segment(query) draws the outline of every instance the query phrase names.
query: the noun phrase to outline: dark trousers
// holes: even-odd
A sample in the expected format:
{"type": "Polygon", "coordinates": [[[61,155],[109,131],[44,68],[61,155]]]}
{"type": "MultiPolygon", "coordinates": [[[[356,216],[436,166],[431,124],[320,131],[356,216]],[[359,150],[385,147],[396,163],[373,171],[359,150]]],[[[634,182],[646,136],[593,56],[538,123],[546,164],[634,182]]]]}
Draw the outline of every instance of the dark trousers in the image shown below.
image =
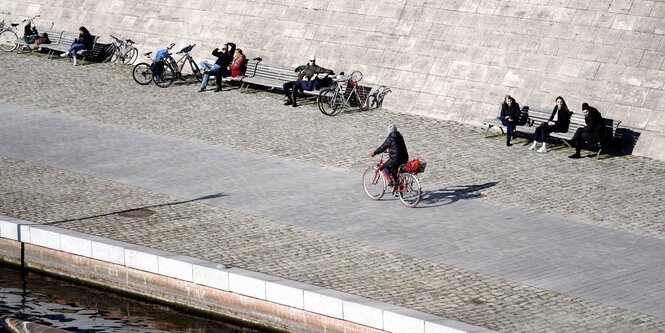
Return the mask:
{"type": "Polygon", "coordinates": [[[383,166],[384,171],[390,176],[395,186],[397,186],[398,182],[397,176],[397,172],[399,165],[396,163],[390,163],[386,162],[383,166]]]}
{"type": "Polygon", "coordinates": [[[557,131],[557,130],[556,126],[552,126],[547,123],[543,123],[537,127],[534,134],[534,141],[537,141],[546,142],[547,138],[548,137],[550,133],[557,131]]]}
{"type": "Polygon", "coordinates": [[[284,93],[288,100],[295,103],[299,92],[301,93],[305,90],[315,90],[315,80],[297,80],[295,81],[290,81],[283,84],[283,89],[284,93]]]}
{"type": "Polygon", "coordinates": [[[231,75],[231,71],[227,69],[221,68],[217,74],[216,73],[215,78],[216,90],[221,90],[222,84],[222,79],[231,75]]]}
{"type": "Polygon", "coordinates": [[[506,140],[507,144],[509,144],[514,132],[516,125],[515,127],[514,123],[509,122],[506,118],[500,117],[499,118],[504,126],[507,128],[507,135],[506,140]]]}
{"type": "Polygon", "coordinates": [[[586,131],[586,127],[578,128],[570,141],[571,145],[577,150],[575,151],[579,153],[585,144],[587,149],[591,149],[596,144],[597,144],[596,140],[590,133],[586,131]]]}

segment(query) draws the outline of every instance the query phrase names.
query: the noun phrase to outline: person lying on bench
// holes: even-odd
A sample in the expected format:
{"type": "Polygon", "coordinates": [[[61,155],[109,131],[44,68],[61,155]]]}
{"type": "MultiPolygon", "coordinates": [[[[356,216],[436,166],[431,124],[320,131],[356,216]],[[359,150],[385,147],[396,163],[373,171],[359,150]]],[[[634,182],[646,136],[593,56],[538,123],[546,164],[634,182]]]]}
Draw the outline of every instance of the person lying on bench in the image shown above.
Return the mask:
{"type": "Polygon", "coordinates": [[[297,104],[297,97],[298,91],[302,92],[305,90],[309,91],[321,88],[323,82],[314,78],[318,74],[325,74],[334,75],[333,71],[316,65],[316,59],[313,55],[309,57],[309,64],[298,66],[294,71],[299,73],[298,75],[298,79],[294,81],[290,81],[283,84],[284,93],[287,99],[284,105],[290,105],[296,108],[297,104]]]}
{"type": "Polygon", "coordinates": [[[575,147],[576,151],[573,155],[569,156],[571,158],[580,158],[581,154],[582,144],[586,143],[586,148],[591,149],[604,138],[606,127],[605,122],[600,113],[596,108],[589,106],[587,103],[583,103],[582,108],[585,119],[586,126],[578,128],[571,140],[571,146],[575,147]]]}

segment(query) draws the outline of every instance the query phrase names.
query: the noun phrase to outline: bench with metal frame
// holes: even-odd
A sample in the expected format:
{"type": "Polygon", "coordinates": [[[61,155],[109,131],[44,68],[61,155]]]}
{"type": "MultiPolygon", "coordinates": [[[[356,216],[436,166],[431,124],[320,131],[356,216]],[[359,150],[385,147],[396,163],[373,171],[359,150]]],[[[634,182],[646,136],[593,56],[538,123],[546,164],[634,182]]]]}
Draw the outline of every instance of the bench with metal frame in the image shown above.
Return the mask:
{"type": "MultiPolygon", "coordinates": [[[[40,46],[41,50],[46,50],[49,57],[54,57],[56,52],[60,53],[67,52],[76,39],[80,35],[77,33],[62,31],[58,34],[57,31],[53,31],[54,35],[52,39],[50,32],[49,35],[49,40],[52,42],[48,44],[41,44],[40,46]]],[[[81,56],[82,60],[98,58],[105,49],[107,45],[97,43],[98,36],[93,36],[93,48],[90,50],[81,50],[77,51],[76,56],[81,56]]]]}
{"type": "MultiPolygon", "coordinates": [[[[531,135],[535,134],[535,129],[541,124],[548,121],[552,112],[539,111],[530,109],[528,113],[527,125],[516,127],[515,131],[521,133],[531,135]]],[[[585,116],[572,113],[568,130],[566,133],[558,132],[552,132],[549,136],[563,142],[567,147],[571,147],[570,141],[578,129],[586,126],[585,116]]],[[[596,158],[599,158],[601,152],[608,149],[622,121],[618,121],[608,118],[603,118],[606,128],[605,137],[592,148],[596,151],[596,158]]],[[[488,127],[486,131],[486,137],[490,128],[495,126],[500,128],[503,134],[503,126],[498,118],[496,120],[489,119],[484,122],[488,127]]],[[[523,113],[519,114],[522,118],[523,113]]]]}
{"type": "MultiPolygon", "coordinates": [[[[284,83],[298,80],[298,75],[293,68],[289,68],[273,65],[266,64],[262,62],[262,58],[257,58],[252,59],[256,62],[250,76],[249,69],[242,81],[241,88],[242,93],[251,85],[266,87],[270,90],[283,90],[284,83]]],[[[314,90],[310,91],[306,90],[301,93],[313,97],[318,96],[318,91],[314,90]]]]}

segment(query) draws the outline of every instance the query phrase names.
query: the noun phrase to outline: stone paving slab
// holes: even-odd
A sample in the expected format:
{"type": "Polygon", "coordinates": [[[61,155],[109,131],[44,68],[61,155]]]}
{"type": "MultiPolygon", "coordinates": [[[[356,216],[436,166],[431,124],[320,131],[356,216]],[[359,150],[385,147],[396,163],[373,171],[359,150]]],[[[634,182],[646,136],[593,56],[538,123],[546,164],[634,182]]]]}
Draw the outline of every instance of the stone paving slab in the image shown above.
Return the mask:
{"type": "MultiPolygon", "coordinates": [[[[662,207],[658,206],[662,199],[662,180],[663,164],[646,159],[627,157],[611,158],[600,161],[583,160],[578,163],[569,163],[563,154],[556,152],[543,156],[501,147],[501,139],[482,140],[482,131],[453,123],[436,121],[384,111],[360,113],[345,113],[335,118],[323,117],[311,106],[295,109],[281,107],[276,96],[269,94],[242,95],[234,91],[227,91],[221,94],[194,94],[191,87],[174,87],[170,89],[162,89],[142,90],[134,84],[127,84],[127,71],[114,66],[102,65],[83,66],[75,68],[55,60],[48,62],[51,71],[44,76],[53,75],[52,79],[57,83],[60,75],[88,73],[89,77],[85,75],[75,80],[62,81],[60,85],[41,87],[43,93],[54,100],[38,103],[29,98],[23,99],[11,95],[21,88],[30,95],[32,85],[39,86],[39,82],[27,81],[18,74],[15,85],[2,85],[0,100],[9,100],[13,103],[71,117],[87,119],[103,124],[112,124],[158,134],[161,140],[185,139],[198,145],[212,145],[235,148],[241,151],[259,153],[259,157],[253,159],[263,162],[271,159],[260,156],[277,156],[282,158],[270,166],[274,167],[282,165],[303,164],[307,166],[324,166],[326,171],[346,173],[350,180],[358,175],[370,160],[366,156],[368,150],[360,147],[373,147],[384,138],[384,122],[395,121],[406,134],[411,152],[426,157],[429,163],[428,172],[422,176],[426,189],[430,190],[424,204],[445,211],[446,219],[468,222],[464,225],[453,228],[446,224],[448,237],[442,237],[425,246],[417,242],[417,235],[412,236],[414,241],[392,241],[404,251],[390,251],[391,234],[399,233],[394,227],[376,228],[359,224],[353,226],[348,233],[371,235],[377,241],[372,247],[378,251],[373,254],[380,258],[394,259],[394,257],[409,256],[410,251],[420,250],[426,254],[435,249],[452,250],[469,250],[459,244],[472,241],[476,237],[482,237],[474,220],[465,216],[463,207],[471,211],[492,222],[482,224],[482,228],[489,228],[499,241],[493,244],[486,244],[465,256],[476,261],[483,258],[483,252],[497,248],[507,251],[515,248],[515,244],[523,244],[542,239],[534,238],[536,234],[546,234],[548,221],[557,221],[556,226],[571,224],[572,230],[551,241],[560,241],[563,249],[569,245],[596,243],[596,247],[582,249],[590,252],[603,250],[607,246],[615,245],[625,250],[633,245],[625,241],[618,244],[604,244],[579,236],[576,231],[585,226],[595,231],[616,232],[591,226],[598,225],[620,231],[627,230],[632,237],[643,235],[656,236],[638,239],[662,239],[662,225],[658,222],[662,220],[662,207]],[[82,94],[92,100],[98,98],[115,102],[90,108],[74,105],[63,105],[77,94],[82,94]],[[510,216],[503,217],[506,211],[510,214],[517,212],[536,222],[519,235],[510,231],[517,228],[510,216]],[[540,188],[529,182],[515,181],[527,176],[537,179],[539,174],[556,180],[562,185],[557,188],[540,188]],[[599,210],[577,199],[575,195],[588,195],[592,198],[602,197],[617,205],[599,210]],[[561,195],[559,204],[543,209],[537,199],[554,195],[561,195]],[[509,163],[525,165],[523,174],[516,175],[513,169],[500,167],[509,163]],[[562,169],[571,169],[570,178],[564,180],[560,175],[562,169]],[[625,189],[627,197],[614,195],[616,189],[625,189]],[[603,174],[617,174],[611,180],[604,183],[603,174]],[[635,214],[635,219],[620,219],[621,214],[635,214]],[[587,180],[574,170],[585,170],[589,175],[587,180]],[[594,191],[602,184],[602,191],[594,196],[594,191]],[[568,217],[564,224],[558,216],[568,217]],[[527,208],[515,210],[518,204],[527,208]],[[537,211],[542,211],[547,215],[533,214],[537,211]],[[125,94],[120,87],[129,88],[125,94]],[[641,208],[645,213],[635,212],[641,208]],[[103,72],[107,77],[98,77],[103,72]],[[446,187],[439,184],[453,184],[446,187]],[[466,186],[454,184],[474,184],[466,186]],[[487,207],[479,210],[478,206],[487,207]]],[[[250,235],[241,234],[238,238],[229,236],[228,242],[237,242],[227,248],[240,252],[242,267],[261,271],[271,274],[288,277],[305,273],[286,275],[274,274],[285,266],[294,270],[311,269],[321,285],[399,304],[491,328],[510,331],[542,331],[546,328],[567,331],[602,330],[601,327],[614,327],[613,331],[658,330],[661,319],[562,294],[541,289],[553,307],[540,308],[534,312],[525,310],[517,315],[507,310],[504,297],[499,303],[503,304],[498,311],[492,304],[493,311],[452,303],[437,305],[445,296],[422,287],[434,283],[438,285],[440,279],[435,278],[435,272],[426,280],[403,275],[402,268],[408,269],[408,265],[398,266],[386,265],[388,272],[395,275],[385,282],[385,272],[376,276],[354,280],[354,274],[360,274],[351,270],[340,270],[334,259],[341,257],[334,253],[315,260],[316,264],[306,267],[307,260],[299,256],[294,257],[302,260],[293,262],[272,257],[276,254],[274,250],[265,250],[271,246],[281,247],[290,243],[280,244],[286,239],[278,240],[274,244],[265,239],[267,234],[253,229],[250,235]],[[593,313],[622,313],[608,322],[594,317],[591,324],[578,318],[585,315],[590,308],[593,313]],[[552,319],[557,307],[574,309],[570,319],[552,319]],[[582,308],[570,307],[568,299],[583,303],[582,308]],[[250,249],[258,240],[267,247],[259,249],[250,249]],[[450,316],[448,308],[464,309],[460,312],[450,310],[450,316]],[[622,323],[627,317],[629,323],[624,327],[622,323]],[[279,268],[268,267],[273,264],[279,268]],[[404,283],[411,287],[404,288],[404,283]],[[645,318],[638,321],[634,318],[645,318]]],[[[125,185],[113,182],[101,185],[82,174],[72,173],[70,181],[85,190],[81,196],[67,182],[62,183],[60,178],[72,171],[57,169],[50,171],[59,176],[46,182],[38,177],[38,173],[24,172],[34,168],[50,168],[38,163],[23,162],[10,158],[3,164],[2,173],[15,164],[27,166],[8,176],[3,173],[3,197],[2,213],[27,219],[40,221],[41,217],[50,217],[45,221],[64,220],[108,213],[110,208],[126,206],[135,207],[134,202],[151,205],[150,194],[155,195],[151,190],[132,187],[114,193],[113,187],[125,185]],[[55,187],[48,196],[40,197],[50,185],[55,187]],[[78,204],[63,204],[72,200],[78,204]],[[126,192],[128,196],[124,198],[120,192],[126,192]],[[32,186],[33,190],[21,190],[32,186]]],[[[567,287],[575,281],[564,282],[571,277],[565,275],[569,267],[558,272],[554,269],[563,262],[559,257],[538,249],[538,242],[534,243],[526,252],[533,253],[533,259],[527,262],[514,255],[510,268],[521,263],[526,266],[533,265],[535,273],[521,276],[518,271],[525,268],[517,266],[514,273],[518,278],[535,280],[524,283],[508,282],[519,290],[533,288],[528,286],[550,283],[554,291],[560,283],[567,287]],[[537,263],[549,268],[544,274],[539,273],[537,263]]],[[[187,226],[173,235],[187,235],[181,244],[167,236],[170,231],[156,230],[152,240],[140,240],[138,235],[129,235],[137,230],[149,229],[153,227],[118,225],[111,231],[105,222],[98,223],[96,219],[88,219],[83,223],[70,222],[91,232],[114,234],[140,242],[158,242],[149,246],[166,246],[169,251],[191,252],[192,239],[201,239],[199,234],[185,233],[187,226]]],[[[317,250],[341,229],[335,223],[323,224],[318,232],[303,225],[309,219],[292,217],[292,221],[275,221],[269,217],[267,221],[282,226],[286,223],[299,231],[314,232],[323,236],[318,239],[304,242],[311,248],[317,250]]],[[[120,149],[105,151],[124,140],[110,141],[104,149],[99,149],[97,155],[93,152],[82,158],[82,165],[86,166],[99,172],[107,167],[94,158],[115,154],[119,156],[123,153],[140,161],[141,154],[127,154],[125,147],[152,149],[159,145],[120,145],[120,149]]],[[[474,285],[468,281],[481,280],[487,289],[462,288],[458,291],[466,295],[461,299],[473,304],[480,303],[475,297],[480,296],[492,298],[483,293],[501,284],[493,282],[497,277],[470,272],[459,268],[454,269],[471,274],[471,280],[464,276],[462,286],[474,285]]],[[[202,218],[197,218],[200,209],[209,205],[196,204],[196,208],[192,208],[185,213],[162,216],[191,227],[193,223],[207,225],[213,230],[216,226],[202,218]]],[[[39,68],[45,60],[38,57],[8,55],[2,54],[2,59],[39,68]]],[[[444,222],[412,224],[404,227],[418,230],[424,233],[439,229],[444,222]]],[[[51,141],[55,148],[71,148],[72,140],[65,146],[60,140],[65,139],[68,133],[55,131],[51,141]]],[[[622,281],[632,281],[630,277],[621,281],[623,262],[616,262],[611,271],[618,271],[618,275],[606,275],[607,281],[616,280],[620,287],[622,281]]],[[[626,299],[629,304],[650,304],[657,309],[657,300],[644,299],[645,303],[631,299],[629,294],[616,294],[617,299],[626,299]]],[[[242,207],[222,207],[222,216],[231,216],[247,214],[242,207]]],[[[42,161],[52,164],[72,162],[67,158],[59,158],[58,154],[39,154],[48,158],[42,161]]],[[[335,241],[354,242],[367,247],[367,240],[353,240],[340,233],[335,241]]],[[[387,202],[381,207],[389,211],[407,211],[394,202],[387,202]]],[[[449,266],[428,258],[417,255],[413,258],[427,262],[434,267],[449,266]]],[[[663,274],[656,269],[645,269],[639,280],[648,281],[651,274],[663,274]]],[[[599,274],[580,263],[577,269],[592,276],[599,274]]],[[[266,220],[265,213],[249,214],[247,218],[266,220]]],[[[627,252],[628,259],[641,258],[640,251],[627,252]]],[[[183,163],[167,169],[161,176],[179,170],[183,163]]],[[[77,142],[74,148],[82,149],[88,146],[85,139],[77,142]]],[[[590,290],[603,289],[582,285],[576,286],[580,290],[590,290]]],[[[202,164],[205,168],[219,166],[215,161],[202,164]]],[[[358,194],[358,203],[373,204],[358,194]]],[[[152,185],[162,183],[159,178],[147,179],[152,185]]],[[[454,260],[459,256],[451,255],[448,264],[459,265],[454,260]]],[[[173,180],[182,179],[182,173],[170,178],[161,179],[173,180]]],[[[609,251],[603,254],[612,261],[614,253],[609,251]]],[[[177,193],[177,198],[169,197],[176,201],[183,201],[181,193],[177,193]]],[[[365,261],[357,262],[355,267],[365,267],[365,261]]],[[[368,212],[362,210],[353,217],[359,217],[368,212]]],[[[130,177],[115,180],[129,183],[130,177]]],[[[95,135],[93,131],[81,133],[88,136],[95,135]]],[[[275,173],[267,172],[264,176],[271,177],[275,173]]],[[[168,154],[160,151],[165,161],[168,154]]],[[[234,197],[219,198],[220,202],[234,197]]],[[[372,261],[373,257],[369,256],[362,259],[372,261]]],[[[106,130],[112,127],[96,125],[106,130]]],[[[484,262],[491,270],[493,264],[484,262]]],[[[6,62],[0,62],[0,66],[6,66],[6,62]]],[[[493,269],[503,268],[496,264],[493,269]]],[[[567,251],[558,251],[558,256],[567,251]]],[[[13,145],[2,145],[4,149],[13,145]]],[[[599,295],[588,295],[591,299],[599,295]]],[[[29,121],[36,121],[37,115],[29,121]]],[[[608,286],[609,291],[617,290],[608,286]]],[[[94,174],[90,169],[84,171],[94,174]]],[[[445,287],[455,288],[453,284],[445,287]]],[[[210,234],[219,234],[218,230],[210,234]]],[[[603,280],[600,285],[607,285],[603,280]]],[[[474,271],[482,271],[482,267],[474,271]]]]}

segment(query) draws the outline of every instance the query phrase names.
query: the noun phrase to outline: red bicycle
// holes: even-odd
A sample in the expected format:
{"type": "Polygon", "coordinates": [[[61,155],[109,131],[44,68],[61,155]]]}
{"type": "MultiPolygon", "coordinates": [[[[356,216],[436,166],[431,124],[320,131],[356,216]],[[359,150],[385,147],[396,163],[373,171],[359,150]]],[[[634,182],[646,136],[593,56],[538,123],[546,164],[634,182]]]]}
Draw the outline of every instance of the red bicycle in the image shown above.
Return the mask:
{"type": "MultiPolygon", "coordinates": [[[[417,206],[421,199],[421,186],[416,174],[424,171],[426,164],[424,161],[414,160],[413,161],[418,161],[418,166],[410,165],[407,167],[412,161],[399,167],[397,173],[398,183],[393,188],[393,193],[398,196],[401,202],[408,207],[412,208],[417,206]]],[[[364,190],[367,196],[374,200],[380,200],[384,195],[388,187],[390,181],[390,177],[383,169],[383,153],[377,164],[369,167],[364,171],[362,180],[364,190]]]]}

